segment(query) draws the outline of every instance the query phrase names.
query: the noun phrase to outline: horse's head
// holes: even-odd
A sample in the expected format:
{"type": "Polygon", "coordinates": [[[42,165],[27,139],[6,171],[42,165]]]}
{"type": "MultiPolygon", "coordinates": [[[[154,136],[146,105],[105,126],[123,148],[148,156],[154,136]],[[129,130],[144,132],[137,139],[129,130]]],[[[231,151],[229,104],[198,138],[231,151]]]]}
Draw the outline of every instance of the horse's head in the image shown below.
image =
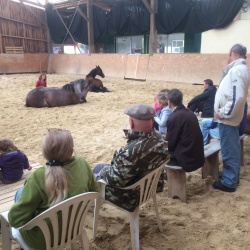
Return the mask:
{"type": "Polygon", "coordinates": [[[103,79],[105,76],[100,66],[98,64],[96,67],[96,74],[102,77],[103,79]]]}

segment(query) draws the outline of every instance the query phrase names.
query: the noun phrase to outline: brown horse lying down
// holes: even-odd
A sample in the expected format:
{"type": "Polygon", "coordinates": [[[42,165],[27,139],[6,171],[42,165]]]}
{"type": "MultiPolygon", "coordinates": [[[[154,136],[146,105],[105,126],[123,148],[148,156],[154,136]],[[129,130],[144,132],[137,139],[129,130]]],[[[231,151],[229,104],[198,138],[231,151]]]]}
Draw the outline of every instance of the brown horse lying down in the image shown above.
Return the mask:
{"type": "Polygon", "coordinates": [[[26,98],[26,106],[29,107],[34,107],[38,108],[45,107],[49,107],[64,106],[81,103],[86,102],[86,98],[87,94],[90,89],[90,84],[84,80],[82,79],[78,79],[80,80],[73,81],[67,84],[62,87],[57,88],[55,87],[39,87],[34,89],[29,92],[26,98]]]}
{"type": "Polygon", "coordinates": [[[91,88],[90,91],[93,92],[109,92],[109,90],[105,87],[103,85],[102,81],[99,79],[95,78],[97,74],[98,75],[101,76],[103,79],[105,76],[102,70],[99,65],[95,67],[97,68],[92,69],[89,74],[88,73],[85,79],[87,82],[91,84],[91,88]]]}
{"type": "Polygon", "coordinates": [[[250,135],[250,107],[248,107],[247,115],[247,119],[246,128],[245,127],[244,133],[250,135]]]}

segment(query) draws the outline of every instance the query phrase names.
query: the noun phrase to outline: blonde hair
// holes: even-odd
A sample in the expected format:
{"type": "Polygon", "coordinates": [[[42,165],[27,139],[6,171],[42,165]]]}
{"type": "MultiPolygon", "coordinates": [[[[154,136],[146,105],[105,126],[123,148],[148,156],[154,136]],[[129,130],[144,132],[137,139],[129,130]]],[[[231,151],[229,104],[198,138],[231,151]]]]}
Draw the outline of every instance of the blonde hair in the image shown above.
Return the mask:
{"type": "Polygon", "coordinates": [[[167,103],[168,99],[167,96],[167,92],[160,92],[157,94],[157,98],[158,102],[160,105],[165,107],[168,106],[168,101],[167,103]]]}
{"type": "Polygon", "coordinates": [[[72,136],[70,132],[66,130],[56,129],[50,129],[46,135],[44,139],[42,147],[42,151],[43,155],[47,161],[45,169],[45,187],[49,197],[50,207],[62,201],[67,198],[68,192],[68,172],[63,168],[63,164],[69,160],[72,157],[74,144],[73,145],[73,140],[72,136]],[[51,162],[56,162],[56,164],[51,164],[51,162]]]}
{"type": "Polygon", "coordinates": [[[12,151],[14,151],[18,150],[18,149],[11,140],[7,139],[2,139],[4,140],[0,140],[0,152],[4,153],[12,151]]]}

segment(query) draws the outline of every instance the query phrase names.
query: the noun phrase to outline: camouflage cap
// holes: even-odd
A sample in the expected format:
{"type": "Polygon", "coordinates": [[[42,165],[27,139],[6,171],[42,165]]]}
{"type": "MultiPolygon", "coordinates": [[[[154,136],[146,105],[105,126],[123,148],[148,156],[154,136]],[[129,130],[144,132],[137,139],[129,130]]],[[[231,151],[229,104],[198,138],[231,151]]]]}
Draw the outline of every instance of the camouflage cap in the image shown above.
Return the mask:
{"type": "Polygon", "coordinates": [[[151,106],[144,104],[136,104],[132,106],[127,108],[124,112],[126,114],[133,118],[140,120],[149,120],[153,118],[155,114],[154,110],[151,106]]]}

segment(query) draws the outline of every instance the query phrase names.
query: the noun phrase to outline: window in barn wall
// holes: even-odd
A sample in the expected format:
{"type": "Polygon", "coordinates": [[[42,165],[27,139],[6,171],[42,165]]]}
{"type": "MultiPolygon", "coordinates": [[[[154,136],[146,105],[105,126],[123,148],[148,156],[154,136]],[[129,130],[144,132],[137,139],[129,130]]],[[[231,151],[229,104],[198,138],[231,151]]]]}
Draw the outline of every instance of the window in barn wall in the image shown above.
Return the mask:
{"type": "Polygon", "coordinates": [[[157,53],[182,53],[184,52],[184,48],[185,34],[183,33],[177,33],[175,34],[166,35],[164,34],[158,34],[157,37],[157,53]]]}
{"type": "Polygon", "coordinates": [[[76,45],[55,45],[54,43],[53,48],[53,53],[56,54],[64,53],[65,54],[87,54],[89,53],[88,48],[88,46],[84,44],[79,43],[76,45]]]}
{"type": "Polygon", "coordinates": [[[53,54],[59,54],[63,53],[63,46],[59,45],[53,45],[52,48],[53,54]]]}
{"type": "Polygon", "coordinates": [[[120,53],[135,54],[140,54],[144,53],[144,36],[129,36],[125,37],[116,37],[116,53],[120,53]]]}

